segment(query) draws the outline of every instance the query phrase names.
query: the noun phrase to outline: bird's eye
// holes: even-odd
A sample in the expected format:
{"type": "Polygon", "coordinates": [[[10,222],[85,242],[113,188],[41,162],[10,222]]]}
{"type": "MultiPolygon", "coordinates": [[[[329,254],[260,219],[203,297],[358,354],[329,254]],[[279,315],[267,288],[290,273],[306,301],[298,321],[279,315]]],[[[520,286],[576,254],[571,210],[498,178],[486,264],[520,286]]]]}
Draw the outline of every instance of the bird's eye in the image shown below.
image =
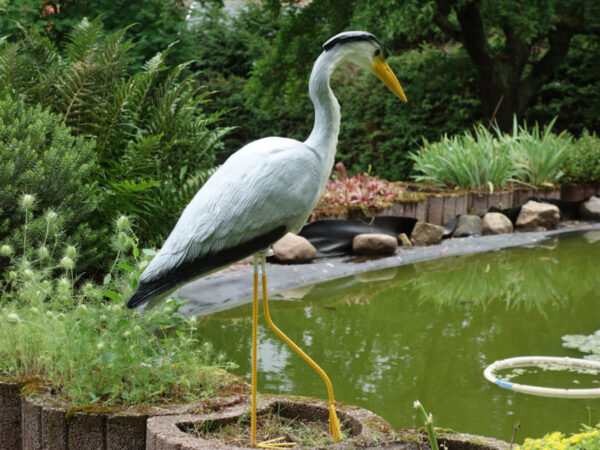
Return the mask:
{"type": "Polygon", "coordinates": [[[376,49],[374,53],[375,56],[379,56],[381,54],[381,50],[380,49],[376,49]]]}

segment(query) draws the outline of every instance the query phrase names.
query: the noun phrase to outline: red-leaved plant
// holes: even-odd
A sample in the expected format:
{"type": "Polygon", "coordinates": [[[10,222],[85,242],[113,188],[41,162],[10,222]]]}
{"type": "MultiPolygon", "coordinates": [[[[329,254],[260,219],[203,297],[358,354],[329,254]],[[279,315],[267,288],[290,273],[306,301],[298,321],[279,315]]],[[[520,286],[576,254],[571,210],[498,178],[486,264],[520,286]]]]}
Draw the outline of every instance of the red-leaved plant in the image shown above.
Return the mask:
{"type": "Polygon", "coordinates": [[[347,177],[344,167],[339,162],[336,166],[339,175],[338,179],[330,179],[327,183],[324,192],[316,208],[324,208],[336,206],[383,207],[389,205],[390,202],[397,198],[401,197],[402,193],[401,187],[386,180],[360,173],[350,177],[347,177]]]}

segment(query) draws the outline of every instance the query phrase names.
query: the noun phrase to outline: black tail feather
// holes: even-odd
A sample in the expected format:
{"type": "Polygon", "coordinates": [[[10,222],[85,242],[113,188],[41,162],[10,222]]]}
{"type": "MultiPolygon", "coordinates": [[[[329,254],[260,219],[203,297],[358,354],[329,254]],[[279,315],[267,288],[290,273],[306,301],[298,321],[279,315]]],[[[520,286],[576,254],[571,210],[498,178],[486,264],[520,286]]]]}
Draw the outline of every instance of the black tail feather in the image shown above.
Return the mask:
{"type": "Polygon", "coordinates": [[[211,272],[216,269],[227,265],[267,248],[285,234],[287,230],[283,225],[269,232],[259,236],[251,240],[213,254],[207,254],[191,261],[187,261],[171,270],[159,279],[140,283],[137,289],[129,299],[126,304],[128,308],[134,308],[146,303],[153,298],[173,290],[179,286],[211,272]]]}

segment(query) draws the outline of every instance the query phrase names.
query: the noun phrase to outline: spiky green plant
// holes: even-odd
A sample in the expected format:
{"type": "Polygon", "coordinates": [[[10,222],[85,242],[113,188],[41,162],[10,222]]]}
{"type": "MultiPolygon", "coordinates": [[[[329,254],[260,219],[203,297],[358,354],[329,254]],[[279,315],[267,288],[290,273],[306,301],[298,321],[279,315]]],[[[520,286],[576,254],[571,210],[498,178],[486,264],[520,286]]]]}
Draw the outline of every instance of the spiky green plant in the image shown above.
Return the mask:
{"type": "MultiPolygon", "coordinates": [[[[74,261],[79,257],[77,249],[64,243],[61,231],[55,224],[61,222],[59,214],[46,214],[44,219],[48,224],[48,234],[38,237],[28,234],[26,222],[21,226],[25,244],[25,253],[19,256],[12,250],[22,242],[6,243],[0,246],[0,259],[8,260],[9,266],[0,282],[0,377],[39,377],[61,398],[77,404],[143,404],[179,402],[210,396],[234,379],[222,369],[232,366],[210,344],[199,339],[195,330],[194,320],[186,320],[177,313],[183,302],[170,300],[144,315],[126,308],[123,302],[136,286],[139,275],[153,254],[148,251],[140,252],[128,218],[123,215],[116,220],[113,244],[115,254],[111,269],[102,282],[76,280],[73,275],[74,261]]],[[[35,199],[25,194],[20,200],[20,212],[29,217],[35,199]]]]}
{"type": "Polygon", "coordinates": [[[557,183],[564,174],[562,168],[567,158],[571,142],[571,137],[565,131],[557,135],[551,133],[556,117],[547,125],[542,130],[537,122],[529,129],[526,123],[519,127],[515,116],[513,123],[513,130],[512,135],[502,135],[498,133],[500,138],[510,146],[511,157],[515,171],[513,177],[515,181],[534,186],[540,186],[557,183]]]}
{"type": "Polygon", "coordinates": [[[425,138],[420,152],[413,152],[409,156],[414,162],[414,171],[419,174],[414,177],[417,181],[432,182],[439,186],[467,188],[476,188],[492,191],[506,186],[514,173],[511,163],[510,155],[506,147],[490,132],[482,126],[476,126],[473,133],[467,130],[462,134],[449,137],[445,135],[439,142],[430,142],[425,138]]]}

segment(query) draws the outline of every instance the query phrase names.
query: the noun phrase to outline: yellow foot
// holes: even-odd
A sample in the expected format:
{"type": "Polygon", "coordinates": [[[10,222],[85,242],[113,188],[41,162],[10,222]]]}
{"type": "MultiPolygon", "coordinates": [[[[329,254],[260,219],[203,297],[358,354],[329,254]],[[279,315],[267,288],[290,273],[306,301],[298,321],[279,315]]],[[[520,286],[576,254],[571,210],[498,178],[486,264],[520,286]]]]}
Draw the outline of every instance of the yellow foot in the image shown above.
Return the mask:
{"type": "Polygon", "coordinates": [[[278,438],[269,440],[258,443],[254,446],[257,448],[272,449],[276,449],[288,447],[292,447],[296,446],[296,443],[284,442],[278,442],[284,439],[286,438],[284,437],[280,437],[278,438]]]}
{"type": "Polygon", "coordinates": [[[343,437],[339,421],[334,405],[330,403],[329,414],[329,429],[333,437],[335,444],[343,440],[343,437]]]}

